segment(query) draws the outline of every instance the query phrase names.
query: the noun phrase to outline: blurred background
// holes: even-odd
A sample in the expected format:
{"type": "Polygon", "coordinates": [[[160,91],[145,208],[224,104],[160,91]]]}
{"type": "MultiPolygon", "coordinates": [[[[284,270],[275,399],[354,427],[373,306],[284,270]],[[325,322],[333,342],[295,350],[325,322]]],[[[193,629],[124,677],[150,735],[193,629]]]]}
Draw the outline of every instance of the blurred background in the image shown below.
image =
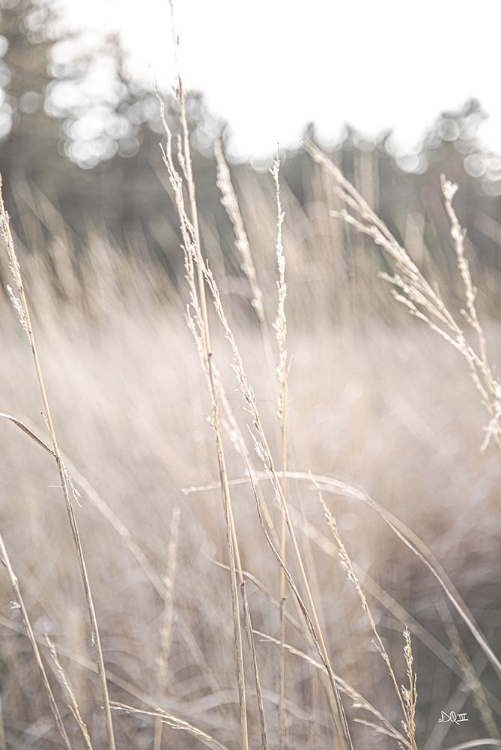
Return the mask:
{"type": "MultiPolygon", "coordinates": [[[[279,141],[282,147],[283,177],[297,206],[316,222],[320,201],[309,189],[313,171],[299,144],[305,134],[327,149],[399,238],[421,236],[425,245],[447,242],[439,196],[439,174],[461,184],[457,207],[481,261],[481,273],[497,270],[501,195],[501,156],[496,154],[501,118],[489,28],[479,6],[474,18],[453,13],[456,41],[468,45],[468,56],[454,50],[448,2],[428,11],[424,5],[411,24],[403,21],[392,2],[383,3],[360,28],[348,7],[335,12],[314,2],[305,21],[297,10],[287,15],[279,2],[266,12],[258,5],[252,11],[242,2],[230,12],[223,1],[209,11],[205,4],[190,0],[177,8],[189,116],[201,214],[222,249],[234,243],[215,185],[214,140],[222,137],[239,181],[261,185],[279,141]],[[430,54],[416,54],[425,41],[430,54]],[[326,28],[332,39],[323,43],[326,28]],[[352,28],[352,37],[340,29],[352,28]]],[[[162,133],[154,79],[162,89],[175,133],[176,106],[169,94],[175,71],[169,4],[147,3],[139,15],[132,6],[113,3],[57,3],[4,0],[1,14],[0,165],[10,210],[20,241],[27,242],[30,221],[49,203],[63,220],[72,264],[85,262],[82,250],[96,231],[123,256],[131,246],[159,263],[176,279],[179,258],[172,236],[176,215],[165,194],[165,178],[159,145],[162,133]]],[[[434,247],[435,259],[444,248],[434,247]]],[[[52,229],[43,221],[45,234],[52,229]]]]}
{"type": "MultiPolygon", "coordinates": [[[[501,645],[500,538],[500,458],[492,445],[482,454],[485,416],[461,356],[397,305],[378,274],[392,268],[377,246],[330,216],[340,205],[329,179],[300,146],[304,135],[324,148],[385,222],[457,314],[464,302],[439,181],[442,173],[460,186],[454,204],[467,233],[466,244],[494,369],[501,364],[500,325],[501,259],[501,110],[495,57],[499,24],[489,3],[479,2],[467,14],[452,3],[408,5],[367,2],[328,9],[320,0],[294,10],[289,4],[181,1],[176,9],[203,248],[218,280],[274,450],[280,451],[274,366],[251,302],[251,290],[217,184],[214,143],[221,138],[245,221],[270,330],[276,315],[276,204],[269,168],[279,141],[288,292],[290,469],[332,476],[363,489],[420,535],[448,572],[495,651],[501,645]]],[[[220,497],[211,489],[185,495],[183,488],[209,485],[217,476],[206,386],[184,317],[186,302],[181,234],[159,145],[164,139],[155,87],[156,77],[173,133],[179,133],[177,104],[170,89],[175,71],[169,3],[0,1],[0,171],[61,444],[76,469],[83,500],[77,509],[100,621],[112,699],[149,710],[158,704],[210,733],[232,750],[239,732],[228,579],[220,497]],[[162,587],[176,507],[180,514],[173,622],[164,682],[157,684],[165,603],[162,587]]],[[[382,521],[348,499],[329,495],[329,504],[368,593],[383,639],[404,683],[403,626],[411,628],[418,681],[418,747],[437,750],[486,736],[500,741],[501,694],[498,677],[428,570],[393,536],[382,521]],[[442,710],[469,713],[464,725],[437,723],[442,710]]],[[[98,749],[105,746],[83,596],[53,465],[44,453],[9,423],[0,423],[0,485],[2,528],[72,739],[79,734],[42,636],[50,633],[98,749]]],[[[290,480],[289,498],[336,670],[401,729],[399,707],[351,582],[347,580],[312,484],[290,480]]],[[[57,736],[8,580],[0,582],[0,748],[57,747],[57,736]]],[[[8,296],[9,270],[4,252],[0,257],[0,408],[45,432],[28,346],[8,296]]],[[[250,488],[239,484],[233,492],[244,565],[255,578],[248,591],[256,628],[274,637],[280,635],[276,602],[279,572],[259,529],[250,488]]],[[[292,654],[287,659],[287,747],[331,748],[332,726],[316,667],[292,654]]],[[[276,748],[277,646],[263,640],[257,644],[272,745],[276,748]]],[[[152,717],[116,714],[117,740],[123,746],[152,747],[152,717]]],[[[231,369],[231,357],[214,320],[214,348],[227,392],[245,434],[247,415],[231,369]]],[[[397,743],[363,725],[353,723],[356,748],[386,748],[397,743]]],[[[199,739],[166,727],[163,747],[198,748],[199,739]]],[[[228,441],[230,476],[241,478],[246,469],[228,441]]],[[[251,745],[261,746],[255,703],[250,711],[251,745]]],[[[291,627],[286,638],[311,655],[303,633],[291,627]]],[[[359,714],[346,700],[349,718],[359,714]]]]}

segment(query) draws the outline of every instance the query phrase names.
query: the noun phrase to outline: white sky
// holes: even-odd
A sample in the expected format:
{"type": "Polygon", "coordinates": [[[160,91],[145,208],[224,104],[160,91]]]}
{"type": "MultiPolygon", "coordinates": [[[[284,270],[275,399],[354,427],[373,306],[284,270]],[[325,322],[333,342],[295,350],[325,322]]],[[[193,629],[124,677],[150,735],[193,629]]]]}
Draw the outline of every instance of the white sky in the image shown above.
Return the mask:
{"type": "MultiPolygon", "coordinates": [[[[288,0],[177,0],[175,5],[181,48],[181,67],[185,85],[203,90],[213,111],[229,120],[234,134],[233,153],[260,157],[275,151],[277,142],[284,146],[294,144],[307,121],[316,121],[320,134],[335,139],[345,121],[352,124],[368,136],[392,127],[401,148],[412,148],[441,110],[459,107],[468,97],[477,96],[490,117],[480,133],[487,146],[501,153],[501,106],[500,53],[501,5],[495,0],[419,0],[288,0]]],[[[174,77],[173,51],[168,0],[62,0],[70,26],[120,31],[136,71],[153,79],[153,72],[162,84],[170,84],[174,77]]]]}

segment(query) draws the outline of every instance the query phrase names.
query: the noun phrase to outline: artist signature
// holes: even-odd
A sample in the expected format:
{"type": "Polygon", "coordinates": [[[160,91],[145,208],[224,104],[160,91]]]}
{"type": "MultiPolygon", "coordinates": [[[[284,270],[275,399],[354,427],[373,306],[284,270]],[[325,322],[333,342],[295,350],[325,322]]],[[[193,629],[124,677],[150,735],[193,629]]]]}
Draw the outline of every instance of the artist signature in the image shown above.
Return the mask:
{"type": "Polygon", "coordinates": [[[452,723],[458,724],[462,722],[468,721],[467,714],[465,713],[457,714],[452,710],[448,715],[445,711],[441,711],[441,717],[438,721],[441,723],[454,722],[452,723]]]}

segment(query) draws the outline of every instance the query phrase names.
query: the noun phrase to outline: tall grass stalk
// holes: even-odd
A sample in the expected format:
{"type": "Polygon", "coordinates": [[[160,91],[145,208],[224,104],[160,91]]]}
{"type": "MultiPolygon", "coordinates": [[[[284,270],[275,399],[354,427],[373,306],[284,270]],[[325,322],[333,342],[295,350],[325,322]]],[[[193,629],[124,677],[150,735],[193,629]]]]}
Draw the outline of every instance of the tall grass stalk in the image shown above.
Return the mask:
{"type": "MultiPolygon", "coordinates": [[[[224,310],[216,281],[208,265],[197,250],[193,240],[189,245],[194,251],[186,265],[188,278],[193,277],[193,263],[201,268],[213,298],[214,306],[233,354],[234,368],[241,391],[253,420],[254,430],[253,437],[255,449],[269,472],[276,498],[282,511],[285,515],[287,528],[290,536],[295,558],[297,562],[311,617],[312,627],[310,631],[326,665],[334,697],[335,705],[334,717],[338,736],[346,748],[352,748],[351,738],[344,710],[330,662],[330,659],[322,633],[311,590],[294,529],[292,524],[270,447],[262,423],[254,393],[248,382],[240,352],[224,310]]],[[[185,213],[183,207],[180,215],[185,225],[183,231],[189,243],[189,225],[184,217],[185,213]]],[[[286,568],[278,550],[273,549],[285,573],[286,568]]],[[[172,163],[172,158],[167,156],[168,169],[172,163]]],[[[227,484],[228,480],[225,474],[223,483],[227,484]]],[[[174,188],[178,180],[174,179],[172,183],[174,188]]],[[[198,309],[198,304],[192,302],[192,306],[198,309]]],[[[203,341],[200,340],[199,348],[203,348],[203,341]]],[[[271,539],[267,533],[267,540],[271,545],[271,539]]],[[[264,518],[261,525],[265,531],[264,518]]]]}
{"type": "Polygon", "coordinates": [[[91,739],[86,725],[82,717],[78,703],[74,692],[63,669],[55,646],[46,633],[45,638],[58,673],[60,680],[66,691],[70,700],[69,707],[78,725],[85,743],[87,750],[93,750],[91,739]]]}
{"type": "Polygon", "coordinates": [[[166,121],[163,100],[158,96],[167,144],[163,150],[163,157],[173,191],[180,222],[184,245],[186,278],[189,286],[191,304],[188,310],[188,323],[194,336],[207,382],[211,404],[212,427],[215,439],[225,521],[226,537],[229,564],[235,652],[240,711],[241,750],[248,750],[247,703],[238,591],[237,586],[237,542],[232,509],[222,434],[218,394],[216,384],[211,346],[204,279],[202,269],[202,259],[198,224],[195,186],[193,178],[185,104],[185,95],[180,76],[178,78],[176,92],[180,107],[182,135],[178,143],[178,157],[186,180],[189,199],[190,213],[189,218],[185,206],[182,180],[175,166],[172,151],[172,135],[166,121]]]}
{"type": "Polygon", "coordinates": [[[367,202],[345,177],[337,166],[316,146],[310,141],[306,141],[304,146],[316,163],[321,165],[334,180],[334,189],[346,206],[342,211],[331,211],[331,216],[340,218],[357,231],[370,237],[389,257],[396,270],[393,275],[382,273],[381,277],[392,285],[392,293],[395,299],[404,306],[411,315],[419,319],[456,349],[467,362],[471,377],[489,417],[483,447],[484,451],[492,438],[501,454],[501,382],[495,375],[488,359],[486,341],[476,310],[476,292],[465,255],[464,243],[465,233],[460,224],[452,204],[457,187],[442,176],[441,182],[446,211],[449,218],[457,263],[464,290],[465,306],[461,313],[463,318],[474,330],[477,340],[477,347],[470,343],[463,327],[463,321],[458,322],[443,300],[439,290],[431,285],[411,258],[405,247],[401,246],[385,224],[377,215],[367,202]]]}
{"type": "MultiPolygon", "coordinates": [[[[220,140],[215,143],[215,155],[218,167],[217,174],[217,184],[221,193],[221,202],[226,211],[234,229],[236,247],[242,257],[241,267],[248,279],[252,297],[252,305],[259,323],[264,349],[270,375],[274,369],[273,356],[269,328],[264,306],[264,298],[258,280],[256,269],[238,200],[220,140]]],[[[281,428],[283,451],[283,467],[286,472],[286,411],[287,389],[286,319],[284,306],[286,294],[285,273],[285,260],[282,243],[282,224],[284,219],[281,207],[278,177],[279,165],[278,159],[272,171],[276,187],[277,211],[277,244],[276,248],[279,271],[278,291],[279,295],[278,313],[275,325],[279,346],[279,370],[280,388],[278,409],[281,428]]],[[[280,653],[279,680],[279,706],[278,710],[279,742],[280,750],[285,747],[285,650],[280,653]]],[[[242,457],[252,473],[252,461],[226,398],[224,403],[227,418],[231,427],[232,438],[237,451],[242,457]]],[[[280,630],[285,640],[285,600],[286,582],[282,569],[280,569],[280,630]]],[[[281,513],[280,550],[285,562],[285,548],[287,531],[284,517],[281,513]]],[[[266,515],[270,531],[273,526],[264,497],[260,497],[260,502],[266,515]]],[[[253,643],[251,649],[255,652],[253,643]]]]}
{"type": "Polygon", "coordinates": [[[216,747],[220,750],[229,750],[228,748],[206,732],[192,724],[169,713],[160,709],[153,711],[144,710],[125,704],[112,702],[112,708],[117,711],[123,711],[129,714],[135,714],[157,718],[161,720],[163,724],[173,729],[184,731],[198,739],[210,747],[216,747]]]}
{"type": "Polygon", "coordinates": [[[271,452],[262,425],[254,394],[248,384],[239,351],[224,311],[216,282],[202,255],[197,216],[196,194],[192,171],[184,92],[180,76],[178,75],[176,94],[180,107],[181,135],[179,139],[177,155],[187,184],[188,199],[190,215],[186,211],[181,177],[175,167],[172,150],[172,135],[165,118],[165,111],[162,99],[158,96],[166,139],[163,155],[179,216],[185,252],[185,269],[190,293],[189,324],[196,342],[208,383],[212,409],[212,424],[216,440],[220,480],[224,506],[230,569],[234,626],[235,648],[239,689],[242,746],[248,748],[245,684],[242,646],[240,634],[240,618],[236,596],[236,571],[233,515],[222,438],[218,398],[211,351],[204,279],[211,291],[215,308],[233,352],[235,371],[243,394],[253,418],[256,435],[254,439],[256,449],[269,470],[273,480],[275,493],[285,518],[311,614],[313,625],[312,635],[327,668],[335,702],[334,714],[337,734],[344,746],[349,750],[353,747],[344,709],[332,670],[326,645],[323,637],[306,573],[293,527],[288,512],[281,484],[277,476],[271,452]]]}
{"type": "MultiPolygon", "coordinates": [[[[279,355],[277,372],[279,383],[278,414],[280,425],[282,452],[282,490],[285,504],[287,500],[287,396],[288,392],[287,331],[287,322],[285,304],[287,292],[286,277],[286,262],[283,244],[282,230],[284,219],[284,214],[282,208],[280,190],[280,160],[278,155],[274,162],[271,172],[274,180],[277,211],[277,229],[276,250],[278,273],[277,289],[278,293],[278,303],[276,320],[274,326],[276,333],[279,355]]],[[[285,705],[285,650],[282,646],[280,654],[279,711],[279,750],[284,750],[286,742],[285,705]]],[[[282,644],[286,642],[286,620],[285,616],[286,598],[286,579],[282,567],[280,573],[280,636],[282,644]]],[[[280,557],[286,563],[287,524],[285,515],[282,511],[281,516],[280,539],[280,557]]]]}
{"type": "Polygon", "coordinates": [[[367,494],[343,482],[324,476],[315,475],[305,472],[288,472],[289,477],[303,481],[313,481],[326,491],[360,501],[377,512],[393,532],[421,561],[431,572],[487,657],[497,674],[501,678],[501,663],[481,631],[472,614],[451,580],[442,566],[420,537],[410,529],[392,513],[378,503],[367,494]]]}
{"type": "Polygon", "coordinates": [[[38,645],[22,595],[17,577],[14,572],[10,560],[2,535],[0,533],[0,560],[6,569],[11,584],[14,592],[15,600],[15,605],[19,607],[25,628],[32,648],[34,653],[36,662],[41,674],[43,683],[47,693],[51,710],[55,720],[56,726],[63,742],[67,750],[71,750],[71,745],[64,726],[53,692],[49,682],[38,645]]]}
{"type": "MultiPolygon", "coordinates": [[[[360,693],[354,689],[352,685],[336,674],[336,679],[338,683],[340,691],[350,699],[353,703],[354,707],[362,709],[369,712],[379,723],[376,725],[373,721],[370,725],[374,727],[377,731],[395,739],[410,750],[410,744],[407,738],[391,724],[389,720],[360,693]]],[[[304,652],[288,643],[284,643],[283,646],[287,652],[301,659],[315,668],[326,674],[325,665],[304,652]]],[[[255,634],[264,641],[282,648],[282,641],[260,631],[255,631],[255,634]]],[[[365,721],[355,717],[354,722],[367,724],[369,723],[365,721]]]]}
{"type": "Polygon", "coordinates": [[[1,176],[0,179],[0,230],[4,240],[9,260],[10,268],[18,297],[9,287],[11,298],[29,342],[43,406],[43,411],[51,442],[53,454],[57,467],[73,539],[76,550],[87,603],[91,627],[92,641],[95,651],[106,726],[107,737],[109,750],[115,750],[113,723],[111,714],[104,661],[97,618],[78,526],[70,495],[70,481],[59,447],[46,392],[28,305],[22,278],[20,265],[17,258],[10,228],[9,216],[4,207],[1,176]]]}
{"type": "MultiPolygon", "coordinates": [[[[157,693],[160,703],[164,696],[168,662],[172,639],[172,629],[174,609],[174,589],[177,567],[180,515],[180,509],[177,505],[172,512],[170,535],[167,553],[167,572],[165,578],[165,595],[158,662],[157,683],[157,693]]],[[[155,723],[153,750],[161,750],[163,726],[160,716],[156,716],[155,723]]]]}
{"type": "MultiPolygon", "coordinates": [[[[329,527],[338,547],[341,563],[347,572],[349,580],[353,582],[363,610],[366,615],[375,638],[377,648],[386,666],[396,695],[401,707],[404,720],[404,728],[408,737],[411,750],[417,750],[415,720],[416,703],[415,699],[416,693],[414,677],[410,676],[410,688],[400,690],[395,673],[388,654],[380,635],[366,597],[355,571],[351,559],[343,542],[340,537],[336,521],[327,505],[319,488],[318,487],[319,497],[329,527]]],[[[410,649],[410,634],[406,627],[405,634],[406,642],[405,653],[408,670],[412,667],[412,653],[410,649]]]]}

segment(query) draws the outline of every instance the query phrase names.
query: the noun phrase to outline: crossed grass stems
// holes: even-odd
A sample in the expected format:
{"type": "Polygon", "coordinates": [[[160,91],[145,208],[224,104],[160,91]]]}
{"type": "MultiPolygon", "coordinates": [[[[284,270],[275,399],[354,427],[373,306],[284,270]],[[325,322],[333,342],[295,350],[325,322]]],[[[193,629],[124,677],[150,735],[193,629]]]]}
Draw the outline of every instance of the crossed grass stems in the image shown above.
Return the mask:
{"type": "MultiPolygon", "coordinates": [[[[415,725],[417,690],[409,628],[403,630],[407,686],[400,686],[353,564],[339,534],[335,520],[323,497],[322,490],[338,492],[365,502],[380,514],[392,530],[429,568],[499,676],[501,665],[449,578],[420,539],[394,517],[361,492],[328,478],[287,470],[287,377],[286,260],[282,234],[284,218],[280,196],[280,160],[276,159],[272,169],[277,209],[277,313],[274,325],[278,347],[277,408],[281,439],[281,469],[272,453],[251,386],[212,271],[202,253],[183,87],[180,78],[176,89],[180,108],[181,133],[176,140],[177,151],[174,157],[173,140],[160,100],[166,140],[163,156],[178,213],[183,242],[186,281],[190,299],[187,316],[207,382],[211,406],[211,424],[215,440],[225,524],[234,631],[234,649],[240,711],[240,746],[248,750],[247,696],[241,614],[250,652],[263,749],[270,747],[255,642],[256,636],[279,646],[278,746],[286,748],[285,687],[286,652],[299,656],[319,668],[331,710],[336,748],[354,749],[341,695],[345,694],[358,707],[370,712],[374,720],[354,719],[387,735],[411,750],[417,750],[415,725]],[[316,488],[343,567],[352,581],[375,638],[375,644],[385,664],[402,713],[402,733],[334,671],[321,628],[287,497],[287,479],[309,480],[316,488]],[[264,536],[279,566],[278,604],[280,620],[280,640],[254,630],[246,590],[249,574],[243,571],[231,495],[232,482],[228,478],[223,430],[244,463],[264,536]],[[254,449],[264,470],[258,470],[224,391],[211,346],[207,290],[232,353],[234,371],[252,423],[249,429],[254,449]],[[286,623],[293,621],[309,638],[318,660],[286,643],[286,623]],[[273,497],[281,512],[280,530],[276,529],[261,485],[265,479],[271,484],[273,497]],[[302,627],[286,609],[286,586],[291,590],[302,627]],[[293,576],[289,555],[298,573],[298,581],[293,576]]],[[[452,205],[456,187],[442,177],[442,188],[465,299],[463,317],[476,334],[476,345],[471,344],[463,327],[449,311],[438,290],[432,287],[376,214],[328,157],[309,141],[304,145],[314,160],[333,178],[333,187],[346,207],[334,215],[373,239],[392,260],[396,274],[381,276],[392,285],[393,297],[461,353],[489,417],[483,449],[492,439],[500,449],[501,387],[489,364],[485,337],[476,311],[476,296],[464,250],[464,235],[452,205]]],[[[72,500],[77,492],[58,444],[44,384],[20,268],[11,234],[9,219],[0,194],[0,223],[16,290],[8,290],[29,342],[41,395],[51,448],[20,420],[4,415],[50,452],[56,463],[86,595],[109,748],[115,748],[111,709],[148,714],[155,717],[155,749],[160,748],[163,724],[187,731],[205,743],[224,748],[221,743],[197,727],[156,707],[150,712],[110,701],[96,613],[72,500]]],[[[249,281],[256,315],[262,331],[268,365],[273,367],[273,349],[257,275],[238,202],[220,143],[216,145],[218,180],[223,202],[234,228],[237,248],[243,259],[242,268],[249,281]]],[[[120,520],[82,477],[80,481],[90,498],[125,541],[165,600],[161,668],[168,655],[173,602],[171,592],[156,574],[120,520]]],[[[49,699],[56,725],[66,748],[71,747],[3,538],[0,537],[0,558],[7,571],[49,699]]],[[[88,749],[93,743],[51,642],[48,646],[88,749]]],[[[174,584],[178,521],[173,515],[167,580],[174,584]]]]}

